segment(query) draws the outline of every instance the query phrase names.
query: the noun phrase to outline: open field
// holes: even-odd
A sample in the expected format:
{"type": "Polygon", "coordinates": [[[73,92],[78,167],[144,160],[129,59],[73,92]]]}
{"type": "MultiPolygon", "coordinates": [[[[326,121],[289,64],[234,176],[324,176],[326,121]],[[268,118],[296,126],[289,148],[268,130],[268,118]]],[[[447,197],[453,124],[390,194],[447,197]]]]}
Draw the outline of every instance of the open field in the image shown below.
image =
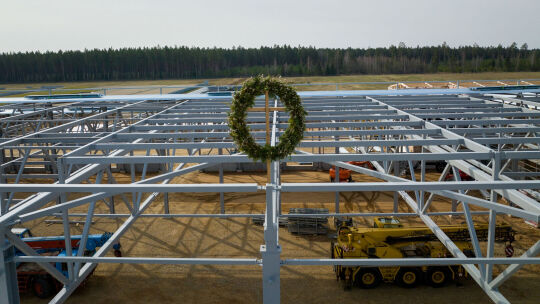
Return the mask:
{"type": "MultiPolygon", "coordinates": [[[[255,266],[133,265],[100,264],[87,283],[69,298],[68,303],[262,303],[261,267],[255,266]]],[[[252,224],[249,219],[176,218],[172,219],[140,218],[121,240],[124,256],[185,257],[203,257],[260,258],[259,248],[263,242],[263,228],[252,224]]],[[[465,280],[463,286],[450,285],[437,289],[424,285],[411,289],[404,289],[392,284],[384,284],[373,290],[354,289],[346,292],[336,281],[331,267],[290,267],[281,268],[282,303],[359,303],[406,303],[461,303],[466,299],[468,303],[492,303],[482,290],[471,280],[465,280]]],[[[330,238],[326,236],[299,236],[288,233],[286,228],[280,228],[280,242],[283,249],[282,258],[329,258],[330,238]]],[[[501,286],[501,290],[512,303],[536,303],[540,295],[540,265],[530,265],[525,267],[501,286]]],[[[392,208],[392,194],[384,192],[340,193],[342,209],[353,212],[390,212],[392,208]]],[[[219,213],[219,193],[178,193],[170,195],[171,213],[219,213]]],[[[334,193],[283,193],[283,209],[286,213],[290,207],[324,207],[334,211],[334,193]]],[[[225,194],[226,213],[263,213],[265,205],[265,193],[241,194],[225,194]]],[[[540,230],[532,228],[518,219],[500,215],[500,221],[511,223],[518,232],[514,245],[516,257],[540,237],[540,230]]],[[[282,173],[283,182],[327,182],[328,172],[309,171],[291,172],[282,173]]],[[[174,179],[172,183],[214,183],[218,181],[218,174],[195,172],[174,179]]],[[[265,173],[225,173],[225,183],[264,182],[265,173]]],[[[37,235],[62,234],[62,225],[47,225],[42,222],[31,222],[29,226],[37,235]]],[[[115,230],[124,221],[100,218],[92,225],[94,234],[115,230]]],[[[430,211],[446,211],[451,207],[448,201],[437,200],[430,211]]],[[[147,213],[159,213],[163,211],[162,201],[160,196],[149,209],[147,213]]],[[[440,224],[461,223],[463,218],[435,217],[440,224]]],[[[22,297],[22,303],[42,303],[47,302],[28,295],[22,297]]],[[[380,181],[374,178],[353,173],[354,181],[380,181]]],[[[371,218],[358,218],[355,223],[360,226],[370,225],[371,218]]],[[[496,244],[495,256],[504,256],[503,244],[496,244]]],[[[420,220],[403,218],[408,225],[420,225],[420,220]]],[[[427,174],[427,180],[434,180],[439,176],[435,171],[427,174]]],[[[129,175],[117,174],[118,181],[129,181],[129,175]]],[[[73,225],[72,233],[81,234],[82,226],[73,225]]],[[[106,213],[108,209],[102,204],[96,213],[106,213]]],[[[407,212],[408,207],[401,201],[400,212],[407,212]]],[[[86,208],[78,207],[71,212],[86,212],[86,208]]],[[[119,203],[116,212],[127,212],[119,203]]],[[[477,223],[485,222],[486,218],[476,217],[477,223]]],[[[502,268],[495,266],[495,274],[502,268]]]]}
{"type": "MultiPolygon", "coordinates": [[[[299,84],[364,82],[405,82],[432,81],[462,81],[460,86],[479,86],[466,80],[509,80],[532,79],[540,79],[540,72],[495,72],[491,73],[465,73],[457,74],[451,73],[429,74],[399,74],[377,75],[353,75],[331,76],[291,77],[283,77],[287,82],[299,84]]],[[[160,94],[159,86],[181,86],[196,85],[208,79],[210,85],[222,85],[241,84],[246,78],[235,78],[199,79],[157,80],[115,81],[77,82],[39,83],[7,84],[0,84],[0,86],[11,90],[38,89],[44,86],[61,86],[67,91],[57,91],[57,93],[68,93],[89,92],[84,88],[98,88],[156,86],[155,88],[132,88],[108,90],[106,94],[160,94]]],[[[387,89],[389,84],[348,84],[339,86],[339,90],[364,89],[387,89]]],[[[298,86],[297,90],[336,90],[336,85],[311,85],[309,86],[298,86]]],[[[163,88],[161,93],[166,94],[179,89],[177,88],[163,88]]],[[[39,92],[10,95],[11,97],[45,93],[46,91],[39,92]]],[[[411,87],[419,86],[428,87],[421,83],[412,83],[411,87]]],[[[540,81],[532,81],[533,84],[540,84],[540,81]]],[[[489,85],[503,85],[494,82],[489,85]]],[[[514,82],[505,82],[509,84],[517,84],[514,82]]],[[[442,86],[447,84],[438,84],[442,86]]]]}

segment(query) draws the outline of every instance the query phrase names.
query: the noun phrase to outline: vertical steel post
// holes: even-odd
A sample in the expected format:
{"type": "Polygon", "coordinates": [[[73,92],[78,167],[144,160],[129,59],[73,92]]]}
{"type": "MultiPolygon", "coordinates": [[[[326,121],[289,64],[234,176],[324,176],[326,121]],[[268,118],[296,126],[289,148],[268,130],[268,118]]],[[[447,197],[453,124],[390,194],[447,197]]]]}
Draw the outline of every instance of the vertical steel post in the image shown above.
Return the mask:
{"type": "Polygon", "coordinates": [[[17,279],[16,266],[13,260],[15,253],[14,247],[5,237],[5,228],[1,227],[0,230],[0,304],[16,304],[20,303],[17,279]]]}
{"type": "Polygon", "coordinates": [[[166,192],[164,194],[164,212],[165,214],[169,214],[170,213],[169,202],[169,194],[170,193],[166,192]]]}
{"type": "MultiPolygon", "coordinates": [[[[263,276],[263,303],[268,304],[280,303],[280,258],[281,248],[279,245],[279,238],[278,234],[279,230],[278,209],[278,193],[277,186],[279,175],[279,162],[267,160],[267,176],[268,178],[266,186],[266,209],[264,231],[265,244],[260,248],[262,258],[263,276]]],[[[275,145],[275,131],[276,115],[274,115],[273,132],[270,134],[269,107],[269,99],[268,92],[266,92],[265,110],[266,114],[266,143],[269,145],[275,145]]]]}
{"type": "MultiPolygon", "coordinates": [[[[420,191],[420,196],[418,200],[419,211],[421,212],[424,208],[425,196],[425,191],[420,191]]],[[[421,160],[421,182],[425,182],[426,172],[426,164],[425,160],[421,160]]],[[[422,147],[422,152],[424,152],[423,149],[422,147]]]]}
{"type": "MultiPolygon", "coordinates": [[[[68,209],[64,209],[61,213],[65,243],[66,256],[71,257],[72,255],[71,234],[69,224],[69,220],[68,209]]],[[[65,184],[65,177],[66,169],[64,163],[63,158],[58,158],[57,162],[58,182],[60,184],[65,184]]],[[[75,280],[74,265],[72,262],[67,262],[68,277],[70,281],[75,280]]],[[[62,192],[59,196],[59,200],[60,204],[66,202],[67,194],[62,192]]]]}
{"type": "MultiPolygon", "coordinates": [[[[339,213],[340,212],[339,199],[339,191],[336,191],[335,194],[335,213],[339,213]]],[[[334,182],[339,183],[340,181],[340,167],[336,165],[335,168],[335,177],[334,182]]],[[[338,154],[340,153],[339,147],[335,147],[335,153],[338,154]]],[[[339,135],[336,135],[335,138],[336,141],[339,141],[339,135]]],[[[339,130],[339,128],[336,128],[336,130],[339,130]]],[[[323,150],[324,152],[324,147],[323,150]]]]}
{"type": "MultiPolygon", "coordinates": [[[[265,93],[265,114],[266,134],[266,145],[270,145],[271,141],[270,124],[270,120],[269,97],[269,93],[267,90],[265,93]]],[[[267,160],[266,164],[267,178],[267,183],[271,183],[271,161],[267,160]]]]}
{"type": "MultiPolygon", "coordinates": [[[[496,228],[496,211],[492,209],[490,210],[489,221],[487,248],[486,257],[490,258],[494,256],[494,247],[496,228]]],[[[492,161],[492,177],[493,181],[499,180],[500,160],[500,153],[496,152],[492,161]]],[[[485,270],[485,279],[488,284],[492,279],[493,264],[487,264],[485,270]]],[[[493,189],[490,194],[490,201],[496,203],[497,201],[497,194],[493,189]]]]}
{"type": "Polygon", "coordinates": [[[281,248],[278,243],[278,229],[276,209],[276,201],[277,195],[273,184],[266,184],[266,211],[264,233],[265,245],[261,245],[260,252],[261,250],[263,273],[263,304],[274,304],[280,302],[280,258],[281,248]]]}
{"type": "MultiPolygon", "coordinates": [[[[220,213],[224,214],[225,213],[224,198],[224,192],[220,192],[220,213]]],[[[221,162],[219,165],[219,182],[220,184],[224,183],[223,170],[223,165],[221,162]]],[[[218,154],[221,155],[223,154],[223,149],[221,148],[218,149],[218,154]]]]}
{"type": "MultiPolygon", "coordinates": [[[[396,213],[398,212],[399,202],[398,192],[394,190],[393,195],[393,212],[396,213]]],[[[394,161],[393,163],[394,171],[394,175],[398,177],[399,177],[399,161],[394,161]]]]}
{"type": "MultiPolygon", "coordinates": [[[[0,216],[3,214],[8,212],[6,194],[5,192],[0,192],[0,216]]],[[[4,169],[0,167],[0,184],[6,183],[6,181],[4,175],[4,169]]],[[[5,163],[4,149],[0,149],[0,162],[5,163]]]]}

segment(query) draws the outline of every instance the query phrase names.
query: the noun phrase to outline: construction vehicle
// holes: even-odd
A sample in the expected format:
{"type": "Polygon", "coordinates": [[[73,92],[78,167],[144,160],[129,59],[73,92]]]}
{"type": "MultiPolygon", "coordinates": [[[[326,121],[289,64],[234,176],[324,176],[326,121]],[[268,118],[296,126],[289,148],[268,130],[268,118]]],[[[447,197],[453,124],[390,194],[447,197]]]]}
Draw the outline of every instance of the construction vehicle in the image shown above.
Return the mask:
{"type": "MultiPolygon", "coordinates": [[[[442,258],[453,257],[450,253],[428,227],[404,227],[397,218],[377,218],[374,224],[375,228],[357,228],[350,226],[342,226],[338,229],[337,242],[331,244],[331,259],[373,259],[396,258],[442,258]]],[[[347,266],[335,265],[334,270],[338,281],[344,281],[346,290],[355,285],[362,288],[375,288],[382,282],[394,282],[401,286],[409,288],[415,286],[424,280],[433,287],[442,287],[448,282],[468,276],[461,265],[408,267],[398,266],[365,267],[361,266],[347,266]]],[[[448,225],[440,227],[446,234],[467,257],[475,257],[467,225],[448,225]]],[[[509,225],[496,225],[495,240],[508,242],[505,251],[508,257],[513,250],[511,243],[514,239],[514,232],[509,225]]],[[[479,241],[486,241],[488,236],[488,225],[484,224],[474,225],[479,241]]]]}
{"type": "MultiPolygon", "coordinates": [[[[339,168],[339,178],[340,182],[353,182],[352,177],[351,170],[343,168],[339,168]]],[[[354,165],[362,167],[373,170],[374,168],[370,162],[368,161],[351,161],[347,163],[354,165]]],[[[336,170],[335,166],[332,166],[329,170],[329,172],[330,182],[334,182],[336,177],[336,170]]]]}
{"type": "Polygon", "coordinates": [[[393,217],[378,217],[374,219],[373,229],[374,228],[402,228],[403,224],[397,218],[393,217]]]}
{"type": "MultiPolygon", "coordinates": [[[[473,181],[474,179],[470,176],[464,172],[458,169],[459,176],[461,181],[473,181]]],[[[445,181],[454,181],[455,179],[453,174],[451,173],[450,173],[446,176],[445,181]]]]}
{"type": "MultiPolygon", "coordinates": [[[[20,293],[26,293],[32,291],[38,298],[47,298],[51,296],[62,288],[62,284],[41,267],[35,263],[17,263],[17,270],[18,288],[20,293]]],[[[41,255],[48,256],[66,256],[65,236],[39,237],[34,237],[29,229],[25,228],[13,228],[11,232],[19,237],[30,247],[41,255]]],[[[94,254],[97,248],[102,246],[109,240],[112,234],[107,232],[102,234],[98,234],[88,235],[85,247],[84,256],[90,256],[94,254]]],[[[72,255],[76,256],[78,252],[81,235],[71,235],[72,255]]],[[[67,277],[68,273],[67,264],[65,263],[56,262],[53,266],[67,277]]],[[[114,256],[121,256],[120,243],[113,244],[114,256]]],[[[15,254],[19,256],[24,256],[25,254],[16,249],[15,254]]]]}

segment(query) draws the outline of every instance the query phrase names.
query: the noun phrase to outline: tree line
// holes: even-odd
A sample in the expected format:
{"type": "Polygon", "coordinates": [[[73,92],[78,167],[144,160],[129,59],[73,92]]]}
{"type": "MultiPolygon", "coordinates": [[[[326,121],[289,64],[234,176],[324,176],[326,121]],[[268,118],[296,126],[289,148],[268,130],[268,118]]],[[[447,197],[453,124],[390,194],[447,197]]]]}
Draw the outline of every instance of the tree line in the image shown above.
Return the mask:
{"type": "Polygon", "coordinates": [[[32,52],[4,53],[0,54],[0,83],[34,82],[83,81],[106,80],[173,79],[228,77],[242,77],[260,74],[290,76],[304,76],[356,74],[398,74],[450,72],[454,73],[473,72],[540,71],[540,49],[529,49],[526,43],[519,47],[514,43],[507,47],[481,47],[477,45],[452,48],[445,44],[437,46],[409,47],[402,43],[386,48],[372,48],[362,49],[354,48],[340,49],[282,46],[251,48],[236,47],[230,48],[168,47],[101,49],[49,52],[32,52]]]}

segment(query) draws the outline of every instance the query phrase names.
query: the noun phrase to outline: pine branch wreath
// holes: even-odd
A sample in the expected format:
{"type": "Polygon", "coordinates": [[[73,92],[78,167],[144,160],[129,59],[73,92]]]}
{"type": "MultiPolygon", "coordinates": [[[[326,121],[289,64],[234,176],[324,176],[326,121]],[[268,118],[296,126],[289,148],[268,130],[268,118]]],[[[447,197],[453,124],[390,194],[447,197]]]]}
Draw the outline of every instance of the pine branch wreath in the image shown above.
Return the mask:
{"type": "Polygon", "coordinates": [[[260,160],[262,161],[283,159],[293,153],[297,145],[302,139],[306,127],[305,122],[305,117],[307,114],[302,105],[301,100],[294,88],[273,77],[264,77],[260,75],[246,80],[240,91],[234,94],[231,106],[231,111],[228,115],[228,122],[231,135],[239,150],[243,152],[255,161],[260,160]],[[248,109],[255,105],[255,97],[265,94],[267,90],[271,97],[279,97],[290,117],[288,121],[288,127],[279,139],[279,143],[274,147],[267,144],[263,146],[257,144],[255,140],[250,134],[250,129],[247,123],[247,117],[248,109]]]}

